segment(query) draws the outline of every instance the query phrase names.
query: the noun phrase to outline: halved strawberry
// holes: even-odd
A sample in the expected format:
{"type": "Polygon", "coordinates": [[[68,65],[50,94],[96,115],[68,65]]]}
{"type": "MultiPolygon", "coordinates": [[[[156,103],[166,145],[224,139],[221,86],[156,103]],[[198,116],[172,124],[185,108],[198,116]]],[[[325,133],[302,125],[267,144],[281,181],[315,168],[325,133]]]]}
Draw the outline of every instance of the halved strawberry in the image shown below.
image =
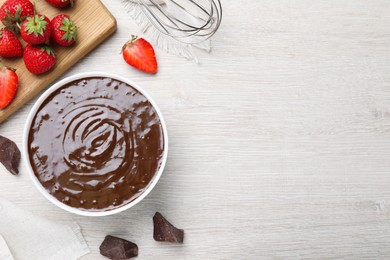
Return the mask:
{"type": "Polygon", "coordinates": [[[0,57],[13,58],[22,56],[22,47],[21,43],[17,37],[10,31],[6,29],[2,29],[1,31],[0,29],[0,57]]]}
{"type": "Polygon", "coordinates": [[[14,70],[4,66],[4,65],[0,64],[0,109],[6,108],[10,103],[14,97],[16,93],[18,86],[18,77],[14,70]]]}
{"type": "Polygon", "coordinates": [[[122,48],[122,52],[124,60],[130,65],[140,70],[144,71],[148,73],[156,73],[158,66],[154,50],[151,44],[142,38],[138,38],[133,35],[131,40],[126,43],[122,48]]]}
{"type": "Polygon", "coordinates": [[[52,30],[52,32],[51,39],[58,44],[62,46],[69,46],[73,44],[75,42],[76,38],[77,28],[69,16],[65,14],[59,14],[51,20],[52,30]]]}
{"type": "Polygon", "coordinates": [[[28,0],[7,0],[0,8],[0,19],[6,28],[18,34],[20,25],[26,18],[26,17],[34,15],[34,7],[32,3],[28,0]]]}

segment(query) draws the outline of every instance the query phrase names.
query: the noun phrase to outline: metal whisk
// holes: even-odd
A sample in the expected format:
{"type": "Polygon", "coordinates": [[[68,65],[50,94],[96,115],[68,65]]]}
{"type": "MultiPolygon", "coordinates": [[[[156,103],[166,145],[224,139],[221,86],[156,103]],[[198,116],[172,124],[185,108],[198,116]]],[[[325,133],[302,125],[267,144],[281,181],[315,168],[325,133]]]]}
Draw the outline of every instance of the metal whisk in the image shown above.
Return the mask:
{"type": "Polygon", "coordinates": [[[135,0],[140,5],[141,9],[153,26],[163,34],[167,35],[183,43],[193,44],[200,43],[208,39],[215,34],[221,24],[222,16],[222,6],[220,0],[135,0]]]}

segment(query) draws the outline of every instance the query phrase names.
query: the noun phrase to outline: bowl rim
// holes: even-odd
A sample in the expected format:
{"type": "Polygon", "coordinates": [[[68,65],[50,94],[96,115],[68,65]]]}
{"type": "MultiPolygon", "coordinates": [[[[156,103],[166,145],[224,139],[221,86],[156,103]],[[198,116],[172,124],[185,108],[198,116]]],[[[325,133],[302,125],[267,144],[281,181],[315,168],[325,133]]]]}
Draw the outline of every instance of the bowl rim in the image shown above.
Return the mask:
{"type": "Polygon", "coordinates": [[[165,167],[168,155],[168,134],[166,124],[160,110],[155,102],[148,93],[137,84],[131,80],[117,74],[101,72],[85,72],[83,73],[78,73],[65,78],[57,82],[48,88],[37,100],[28,114],[23,133],[23,143],[22,156],[28,174],[32,180],[35,186],[41,193],[47,199],[56,206],[74,214],[93,217],[113,215],[124,211],[136,205],[148,195],[153,189],[159,180],[165,167]],[[29,134],[32,122],[38,110],[44,101],[55,91],[66,84],[79,79],[88,78],[92,77],[103,77],[112,78],[125,83],[133,87],[146,97],[155,109],[159,117],[163,129],[164,147],[162,162],[158,172],[157,172],[146,190],[141,193],[136,199],[122,206],[112,210],[102,211],[91,211],[83,210],[71,207],[61,202],[46,190],[35,175],[31,165],[28,151],[29,143],[28,145],[29,134]]]}

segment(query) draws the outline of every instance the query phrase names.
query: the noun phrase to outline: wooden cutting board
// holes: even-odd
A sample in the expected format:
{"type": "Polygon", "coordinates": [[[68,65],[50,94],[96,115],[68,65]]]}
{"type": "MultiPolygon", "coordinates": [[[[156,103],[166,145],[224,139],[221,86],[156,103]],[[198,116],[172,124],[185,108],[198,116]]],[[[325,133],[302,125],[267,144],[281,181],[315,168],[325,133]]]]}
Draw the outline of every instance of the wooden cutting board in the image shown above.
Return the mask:
{"type": "MultiPolygon", "coordinates": [[[[0,123],[6,119],[42,90],[46,88],[79,60],[92,50],[113,33],[116,29],[116,20],[106,8],[99,0],[76,0],[74,8],[58,9],[50,5],[45,0],[37,0],[36,3],[38,13],[46,15],[50,19],[60,13],[64,13],[70,15],[76,25],[79,27],[77,37],[77,43],[70,47],[63,47],[52,44],[57,54],[57,62],[55,67],[49,72],[39,75],[32,74],[26,69],[22,58],[14,59],[2,59],[3,63],[8,66],[15,68],[19,78],[19,86],[15,98],[8,107],[4,109],[0,109],[0,123]]],[[[4,4],[5,0],[0,0],[0,5],[4,4]]]]}

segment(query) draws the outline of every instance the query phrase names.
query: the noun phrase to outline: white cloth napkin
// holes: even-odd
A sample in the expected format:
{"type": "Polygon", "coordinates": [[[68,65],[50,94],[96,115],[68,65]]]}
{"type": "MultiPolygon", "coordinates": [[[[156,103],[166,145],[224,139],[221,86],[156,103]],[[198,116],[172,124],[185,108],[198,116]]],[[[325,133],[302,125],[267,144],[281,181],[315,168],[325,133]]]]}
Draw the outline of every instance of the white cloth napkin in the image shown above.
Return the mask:
{"type": "Polygon", "coordinates": [[[90,252],[88,247],[81,233],[80,228],[77,224],[67,225],[55,223],[35,215],[25,210],[19,208],[10,202],[0,198],[0,235],[3,239],[0,238],[0,259],[31,260],[69,260],[78,259],[82,256],[90,252]]]}
{"type": "Polygon", "coordinates": [[[3,260],[14,260],[14,259],[5,241],[1,235],[0,236],[0,259],[3,260]]]}
{"type": "MultiPolygon", "coordinates": [[[[211,43],[210,39],[207,40],[200,43],[192,44],[188,44],[180,42],[162,33],[154,27],[146,16],[137,2],[137,0],[122,0],[125,8],[131,17],[137,24],[144,35],[145,38],[149,40],[152,44],[165,51],[172,54],[184,57],[185,59],[193,60],[198,63],[199,61],[196,54],[197,49],[209,52],[211,51],[211,43]]],[[[171,4],[171,1],[159,0],[155,0],[158,4],[165,3],[167,9],[169,13],[176,15],[177,18],[183,18],[183,11],[175,5],[171,4]]],[[[154,6],[149,5],[149,8],[155,9],[154,6]]]]}

